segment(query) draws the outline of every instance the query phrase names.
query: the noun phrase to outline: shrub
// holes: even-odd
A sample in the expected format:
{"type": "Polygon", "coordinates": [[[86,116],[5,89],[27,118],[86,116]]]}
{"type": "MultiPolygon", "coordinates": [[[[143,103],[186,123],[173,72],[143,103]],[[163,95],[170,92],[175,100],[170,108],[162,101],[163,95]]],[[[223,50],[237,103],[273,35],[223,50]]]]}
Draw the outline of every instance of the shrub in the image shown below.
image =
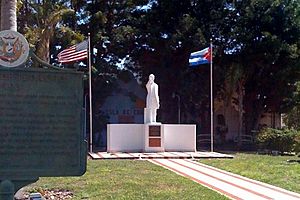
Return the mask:
{"type": "Polygon", "coordinates": [[[300,134],[298,133],[295,138],[295,142],[294,149],[295,152],[300,155],[300,134]]]}
{"type": "Polygon", "coordinates": [[[283,129],[263,128],[258,134],[256,139],[260,146],[272,150],[276,150],[282,153],[286,152],[299,151],[300,136],[299,132],[293,129],[289,129],[285,128],[283,129]]]}

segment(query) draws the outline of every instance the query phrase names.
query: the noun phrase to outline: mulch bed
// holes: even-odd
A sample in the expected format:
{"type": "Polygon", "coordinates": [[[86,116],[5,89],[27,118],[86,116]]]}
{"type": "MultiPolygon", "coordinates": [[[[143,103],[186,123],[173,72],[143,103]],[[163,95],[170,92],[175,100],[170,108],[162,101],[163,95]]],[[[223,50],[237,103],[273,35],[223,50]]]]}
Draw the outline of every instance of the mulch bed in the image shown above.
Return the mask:
{"type": "MultiPolygon", "coordinates": [[[[55,189],[53,190],[45,190],[39,191],[45,200],[59,200],[72,199],[73,195],[72,191],[60,189],[55,189]]],[[[24,193],[23,197],[22,198],[18,198],[15,200],[28,200],[30,195],[29,193],[24,193]]]]}

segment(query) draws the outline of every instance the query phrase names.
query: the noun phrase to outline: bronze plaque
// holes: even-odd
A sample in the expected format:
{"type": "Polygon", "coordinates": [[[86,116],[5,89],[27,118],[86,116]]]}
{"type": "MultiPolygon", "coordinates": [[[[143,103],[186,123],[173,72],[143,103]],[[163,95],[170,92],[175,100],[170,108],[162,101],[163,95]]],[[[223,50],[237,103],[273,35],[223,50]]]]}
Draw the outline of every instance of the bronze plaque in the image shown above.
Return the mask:
{"type": "Polygon", "coordinates": [[[161,127],[159,126],[149,126],[149,137],[160,137],[161,135],[161,127]]]}
{"type": "Polygon", "coordinates": [[[86,142],[84,141],[83,124],[83,74],[76,72],[57,71],[41,69],[5,69],[1,68],[0,71],[0,173],[0,179],[28,176],[36,177],[43,176],[69,176],[82,175],[86,170],[86,142]]]}
{"type": "Polygon", "coordinates": [[[161,138],[149,138],[149,147],[161,147],[161,138]]]}

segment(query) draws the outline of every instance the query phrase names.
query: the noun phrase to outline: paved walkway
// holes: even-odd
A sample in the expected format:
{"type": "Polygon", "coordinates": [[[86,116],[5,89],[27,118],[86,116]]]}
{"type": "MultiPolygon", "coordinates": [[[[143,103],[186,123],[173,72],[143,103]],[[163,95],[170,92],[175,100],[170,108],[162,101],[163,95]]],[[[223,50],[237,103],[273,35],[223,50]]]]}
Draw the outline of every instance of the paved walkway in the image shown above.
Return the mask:
{"type": "Polygon", "coordinates": [[[198,158],[234,158],[232,157],[234,156],[225,154],[214,152],[167,152],[147,153],[135,153],[117,152],[113,153],[105,152],[99,152],[93,153],[95,152],[89,152],[90,157],[93,159],[155,159],[159,158],[170,159],[177,159],[198,158]]]}
{"type": "Polygon", "coordinates": [[[272,200],[270,199],[279,200],[300,200],[300,194],[296,193],[277,187],[257,181],[222,170],[206,165],[193,161],[186,159],[149,159],[149,161],[160,166],[162,166],[180,175],[187,177],[200,184],[216,191],[232,199],[238,200],[242,199],[247,200],[272,200]]]}

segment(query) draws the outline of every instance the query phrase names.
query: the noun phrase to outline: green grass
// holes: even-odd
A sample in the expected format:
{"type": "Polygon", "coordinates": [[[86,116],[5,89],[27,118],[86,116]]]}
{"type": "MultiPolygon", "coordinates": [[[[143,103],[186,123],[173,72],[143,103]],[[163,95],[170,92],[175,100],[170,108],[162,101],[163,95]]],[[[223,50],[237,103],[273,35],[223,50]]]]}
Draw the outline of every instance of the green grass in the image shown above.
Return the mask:
{"type": "MultiPolygon", "coordinates": [[[[146,161],[134,160],[89,160],[87,172],[84,176],[80,177],[46,178],[42,178],[36,183],[27,188],[28,191],[35,191],[49,189],[67,189],[72,191],[75,195],[73,199],[89,199],[93,200],[106,199],[128,199],[132,200],[149,199],[164,199],[180,200],[184,199],[211,200],[221,200],[227,198],[188,179],[180,176],[170,171],[146,161]]],[[[300,158],[288,156],[275,156],[248,154],[241,154],[237,153],[234,159],[201,159],[200,162],[251,178],[275,185],[292,191],[300,193],[300,164],[296,163],[289,163],[285,160],[300,158]]]]}
{"type": "Polygon", "coordinates": [[[300,164],[296,163],[289,163],[285,161],[292,159],[300,159],[295,156],[271,156],[267,155],[245,154],[235,154],[235,159],[214,159],[200,160],[200,162],[206,164],[238,174],[257,180],[277,186],[296,192],[300,193],[300,164]]]}
{"type": "Polygon", "coordinates": [[[180,200],[185,199],[190,200],[194,199],[197,200],[201,199],[206,200],[218,200],[227,199],[225,196],[208,189],[188,179],[180,176],[170,171],[146,161],[134,160],[99,160],[95,161],[89,160],[87,172],[84,176],[80,177],[48,178],[42,178],[36,183],[27,188],[28,191],[36,191],[48,189],[67,189],[72,191],[75,195],[73,199],[89,199],[93,200],[106,199],[128,199],[132,200],[149,199],[165,199],[180,200]]]}

